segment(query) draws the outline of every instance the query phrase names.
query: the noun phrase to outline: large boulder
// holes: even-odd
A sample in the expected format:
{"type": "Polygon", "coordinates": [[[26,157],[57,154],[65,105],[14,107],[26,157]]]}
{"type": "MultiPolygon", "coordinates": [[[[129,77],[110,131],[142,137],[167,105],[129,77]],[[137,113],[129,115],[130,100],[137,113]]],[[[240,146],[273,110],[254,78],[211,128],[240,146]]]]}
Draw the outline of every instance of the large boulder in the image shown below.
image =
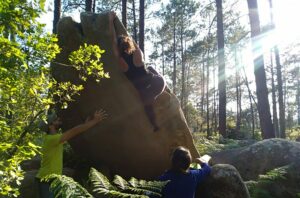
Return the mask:
{"type": "Polygon", "coordinates": [[[250,180],[256,180],[260,174],[265,174],[266,172],[278,167],[288,165],[296,161],[300,161],[300,143],[298,142],[281,139],[268,139],[256,143],[250,146],[245,148],[241,148],[218,152],[219,153],[212,154],[212,158],[211,163],[216,164],[223,163],[230,164],[237,168],[242,177],[245,181],[250,180]]]}
{"type": "Polygon", "coordinates": [[[283,198],[281,197],[290,198],[299,198],[300,192],[300,171],[299,169],[300,165],[300,161],[297,161],[289,165],[277,168],[269,172],[265,175],[261,175],[258,181],[249,181],[245,183],[249,186],[249,190],[251,193],[252,197],[263,198],[267,197],[278,198],[283,198]]]}
{"type": "MultiPolygon", "coordinates": [[[[84,89],[79,96],[75,98],[76,101],[71,103],[67,109],[57,112],[63,121],[63,131],[83,122],[87,116],[93,113],[96,109],[101,108],[105,109],[110,116],[101,123],[87,132],[77,137],[69,142],[75,151],[92,162],[92,166],[97,168],[104,165],[108,167],[112,174],[119,174],[125,177],[134,176],[139,178],[150,179],[155,178],[162,173],[170,166],[170,156],[174,148],[180,145],[189,148],[193,157],[198,157],[199,155],[194,145],[192,137],[181,109],[178,99],[167,88],[157,99],[154,104],[154,108],[158,125],[161,130],[154,132],[145,112],[137,91],[119,68],[116,56],[112,53],[113,36],[109,29],[109,19],[108,14],[101,14],[81,13],[81,23],[76,23],[69,17],[61,19],[58,24],[58,34],[59,44],[62,50],[58,56],[56,62],[65,64],[69,64],[68,55],[73,51],[78,49],[81,44],[85,43],[92,44],[96,44],[106,51],[102,58],[105,71],[110,73],[110,78],[102,80],[99,85],[91,79],[84,83],[84,89]]],[[[52,69],[53,75],[58,82],[69,81],[75,83],[79,83],[78,73],[71,68],[63,66],[60,64],[52,64],[52,69]]],[[[128,34],[119,19],[115,19],[114,25],[117,35],[128,34]]]]}
{"type": "Polygon", "coordinates": [[[219,164],[212,167],[212,171],[209,177],[199,186],[197,190],[196,197],[215,198],[250,198],[250,196],[248,190],[241,177],[240,176],[239,172],[232,166],[227,164],[219,164]]]}

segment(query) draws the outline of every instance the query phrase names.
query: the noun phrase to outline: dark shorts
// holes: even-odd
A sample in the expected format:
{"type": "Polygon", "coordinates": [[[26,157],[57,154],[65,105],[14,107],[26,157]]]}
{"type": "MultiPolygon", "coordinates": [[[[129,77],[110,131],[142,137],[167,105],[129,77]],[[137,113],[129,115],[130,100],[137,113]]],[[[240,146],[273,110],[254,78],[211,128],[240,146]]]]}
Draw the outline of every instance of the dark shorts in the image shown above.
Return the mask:
{"type": "Polygon", "coordinates": [[[54,194],[50,191],[50,183],[48,182],[40,181],[40,179],[38,178],[36,178],[36,181],[38,185],[38,197],[41,198],[54,198],[54,194]]]}
{"type": "Polygon", "coordinates": [[[142,100],[145,105],[147,105],[152,104],[157,97],[164,91],[165,87],[165,82],[164,78],[159,75],[153,75],[153,76],[149,84],[142,88],[139,88],[139,92],[142,100]]]}
{"type": "Polygon", "coordinates": [[[133,83],[135,87],[138,91],[140,95],[142,101],[144,105],[151,105],[155,100],[164,90],[166,86],[166,83],[164,79],[154,68],[150,67],[148,67],[147,70],[148,71],[147,74],[139,78],[134,80],[133,83]]]}

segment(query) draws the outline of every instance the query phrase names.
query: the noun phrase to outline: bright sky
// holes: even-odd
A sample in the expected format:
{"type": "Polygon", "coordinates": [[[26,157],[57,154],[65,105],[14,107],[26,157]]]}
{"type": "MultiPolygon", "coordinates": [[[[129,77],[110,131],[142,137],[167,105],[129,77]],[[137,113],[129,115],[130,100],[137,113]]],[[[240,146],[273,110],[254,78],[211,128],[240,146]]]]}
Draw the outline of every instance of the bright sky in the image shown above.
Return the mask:
{"type": "MultiPolygon", "coordinates": [[[[273,10],[275,22],[277,28],[276,32],[278,36],[280,43],[286,44],[295,40],[300,40],[300,28],[299,24],[300,16],[300,0],[273,0],[273,4],[274,10],[273,10]]],[[[269,11],[269,7],[268,0],[258,0],[259,4],[260,16],[261,24],[264,25],[268,23],[270,19],[269,11]]],[[[49,12],[41,17],[41,21],[47,25],[47,31],[51,32],[52,28],[53,14],[53,4],[51,0],[47,0],[47,9],[49,12]]],[[[73,17],[76,21],[79,21],[79,14],[74,12],[73,17]]]]}
{"type": "MultiPolygon", "coordinates": [[[[273,8],[274,18],[276,25],[275,37],[279,44],[283,46],[288,45],[292,42],[299,41],[300,41],[300,28],[299,24],[300,16],[300,1],[298,0],[273,0],[273,8]]],[[[268,0],[259,0],[259,3],[261,3],[260,16],[261,14],[261,22],[263,26],[266,23],[270,20],[269,9],[268,10],[269,3],[268,5],[268,0]]]]}
{"type": "MultiPolygon", "coordinates": [[[[299,23],[300,17],[300,0],[273,0],[273,11],[276,28],[275,34],[268,34],[264,39],[264,46],[265,50],[269,50],[271,46],[276,42],[280,47],[284,47],[288,46],[292,43],[296,42],[300,42],[300,27],[299,23]]],[[[252,62],[252,58],[251,47],[250,42],[246,50],[245,48],[242,53],[243,59],[243,65],[248,66],[246,68],[246,72],[249,80],[254,79],[253,65],[251,68],[252,62]]],[[[259,4],[260,20],[262,26],[267,25],[270,21],[269,4],[269,0],[257,0],[259,4]]],[[[52,32],[53,14],[53,5],[52,0],[47,0],[47,7],[46,9],[50,11],[41,17],[41,22],[45,23],[47,31],[52,32]]],[[[247,0],[242,0],[238,3],[242,3],[239,8],[244,14],[244,19],[243,19],[246,23],[249,21],[248,16],[247,0]]],[[[146,56],[150,54],[153,47],[151,43],[147,42],[145,44],[146,56]]],[[[75,21],[80,21],[78,13],[74,13],[71,15],[75,21]]],[[[253,84],[251,89],[255,89],[255,85],[253,84]]],[[[150,21],[147,23],[150,24],[150,21]]]]}

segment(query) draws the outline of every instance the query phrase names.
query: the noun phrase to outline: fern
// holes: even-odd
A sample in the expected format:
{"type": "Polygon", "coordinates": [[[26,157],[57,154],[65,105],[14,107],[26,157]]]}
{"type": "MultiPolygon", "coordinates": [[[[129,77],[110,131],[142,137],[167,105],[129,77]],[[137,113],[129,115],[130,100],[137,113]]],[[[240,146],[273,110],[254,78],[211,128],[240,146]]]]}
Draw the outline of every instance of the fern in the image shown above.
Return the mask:
{"type": "MultiPolygon", "coordinates": [[[[110,183],[109,179],[100,172],[93,168],[91,168],[89,175],[89,179],[91,184],[91,188],[93,193],[95,197],[114,198],[148,198],[150,197],[155,198],[162,197],[161,193],[162,189],[168,182],[137,180],[136,178],[131,178],[129,182],[124,179],[120,176],[116,175],[114,178],[113,183],[110,183]]],[[[51,182],[50,189],[54,194],[55,198],[93,198],[93,196],[84,188],[79,184],[69,177],[62,175],[58,175],[52,174],[42,179],[45,181],[51,182]]]]}
{"type": "Polygon", "coordinates": [[[144,189],[158,193],[161,193],[164,186],[170,181],[151,181],[139,180],[133,177],[129,180],[129,183],[132,187],[137,188],[144,189]]]}
{"type": "Polygon", "coordinates": [[[84,188],[79,184],[72,179],[72,178],[62,175],[60,175],[52,174],[42,179],[44,181],[51,182],[50,189],[50,191],[54,193],[55,198],[93,198],[93,196],[84,188]]]}
{"type": "Polygon", "coordinates": [[[247,186],[249,190],[251,197],[256,198],[270,198],[274,197],[271,191],[267,190],[272,184],[277,182],[280,180],[285,180],[286,178],[287,170],[288,166],[284,166],[282,167],[276,168],[270,171],[269,171],[264,175],[259,175],[258,181],[251,181],[247,182],[247,186]]]}
{"type": "Polygon", "coordinates": [[[108,190],[115,190],[116,188],[110,184],[110,183],[106,176],[105,176],[100,172],[99,172],[94,168],[92,168],[90,169],[89,178],[92,183],[94,187],[108,190]]]}
{"type": "Polygon", "coordinates": [[[120,176],[118,175],[117,174],[114,178],[113,182],[118,188],[122,190],[126,190],[129,186],[129,183],[124,179],[120,176]]]}
{"type": "Polygon", "coordinates": [[[143,195],[139,195],[122,192],[118,191],[118,188],[110,184],[109,180],[101,173],[96,170],[97,169],[91,168],[89,175],[89,178],[92,185],[93,192],[94,192],[96,197],[118,198],[148,198],[148,196],[143,195]]]}
{"type": "Polygon", "coordinates": [[[280,179],[286,179],[285,174],[286,176],[287,171],[288,170],[286,170],[288,166],[282,166],[284,167],[277,168],[270,171],[265,174],[267,175],[259,175],[259,180],[263,182],[270,182],[280,179]]]}
{"type": "Polygon", "coordinates": [[[139,185],[137,185],[133,186],[119,175],[116,175],[113,181],[114,184],[123,192],[149,196],[154,198],[155,197],[162,197],[161,192],[161,191],[165,184],[164,183],[166,182],[147,182],[144,180],[138,180],[134,178],[133,180],[137,182],[134,183],[139,185]],[[160,184],[161,188],[156,187],[160,184]],[[141,185],[142,182],[145,185],[141,185]]]}

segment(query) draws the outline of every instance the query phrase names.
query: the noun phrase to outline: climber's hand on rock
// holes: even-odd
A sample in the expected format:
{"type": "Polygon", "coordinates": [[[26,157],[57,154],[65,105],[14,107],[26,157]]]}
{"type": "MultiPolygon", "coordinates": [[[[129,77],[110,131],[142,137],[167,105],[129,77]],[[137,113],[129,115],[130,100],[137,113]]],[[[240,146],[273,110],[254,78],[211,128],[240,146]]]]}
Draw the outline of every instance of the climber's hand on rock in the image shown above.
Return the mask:
{"type": "Polygon", "coordinates": [[[117,14],[113,11],[111,11],[109,15],[110,21],[113,21],[115,19],[116,15],[117,14]]]}
{"type": "Polygon", "coordinates": [[[199,164],[208,163],[206,162],[200,158],[196,158],[194,161],[199,164]]]}
{"type": "Polygon", "coordinates": [[[107,115],[107,113],[102,109],[98,110],[94,113],[94,120],[98,121],[98,122],[104,119],[106,119],[107,115]]]}

